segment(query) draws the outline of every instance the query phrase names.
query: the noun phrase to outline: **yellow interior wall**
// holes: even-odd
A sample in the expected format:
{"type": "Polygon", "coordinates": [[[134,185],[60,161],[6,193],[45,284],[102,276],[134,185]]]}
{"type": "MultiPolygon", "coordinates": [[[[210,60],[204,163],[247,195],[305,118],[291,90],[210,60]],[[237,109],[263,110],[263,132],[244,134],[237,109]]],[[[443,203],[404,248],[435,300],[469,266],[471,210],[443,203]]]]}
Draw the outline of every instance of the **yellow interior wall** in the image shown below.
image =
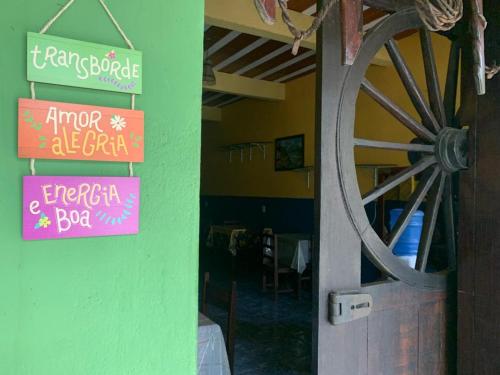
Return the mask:
{"type": "MultiPolygon", "coordinates": [[[[276,138],[299,134],[305,134],[305,166],[314,165],[315,85],[315,73],[286,83],[286,100],[280,102],[246,99],[223,108],[221,123],[204,123],[202,130],[202,141],[201,194],[206,195],[277,197],[302,198],[314,198],[314,178],[311,172],[310,187],[307,187],[307,174],[303,172],[274,172],[274,142],[276,138]],[[237,143],[254,142],[258,141],[273,142],[267,146],[265,159],[260,151],[254,149],[251,161],[246,149],[242,163],[238,151],[233,151],[231,163],[222,146],[237,143]]],[[[410,141],[415,136],[368,96],[361,92],[356,105],[356,137],[404,143],[410,141]]],[[[419,118],[393,66],[386,67],[370,66],[367,73],[367,78],[386,95],[417,119],[419,118]]],[[[427,95],[420,44],[418,33],[399,41],[400,48],[422,91],[427,95]]],[[[407,154],[403,152],[356,148],[355,157],[357,164],[396,164],[401,166],[408,165],[407,154]]],[[[433,36],[434,47],[441,87],[443,89],[450,44],[444,37],[433,36]]],[[[362,193],[373,187],[373,172],[366,169],[358,169],[358,180],[362,193]]]]}
{"type": "Polygon", "coordinates": [[[311,174],[311,186],[307,190],[307,177],[305,173],[288,171],[274,172],[274,141],[276,138],[299,134],[305,134],[305,165],[313,165],[314,159],[315,75],[310,75],[288,83],[286,89],[286,100],[280,102],[246,99],[223,108],[221,123],[204,123],[202,129],[202,194],[211,195],[312,198],[314,190],[313,178],[311,174]],[[232,162],[228,162],[228,154],[220,149],[221,146],[236,143],[251,142],[254,141],[268,141],[273,143],[266,146],[266,159],[264,160],[262,153],[254,149],[251,162],[247,151],[245,151],[244,159],[241,163],[239,152],[233,152],[232,162]]]}

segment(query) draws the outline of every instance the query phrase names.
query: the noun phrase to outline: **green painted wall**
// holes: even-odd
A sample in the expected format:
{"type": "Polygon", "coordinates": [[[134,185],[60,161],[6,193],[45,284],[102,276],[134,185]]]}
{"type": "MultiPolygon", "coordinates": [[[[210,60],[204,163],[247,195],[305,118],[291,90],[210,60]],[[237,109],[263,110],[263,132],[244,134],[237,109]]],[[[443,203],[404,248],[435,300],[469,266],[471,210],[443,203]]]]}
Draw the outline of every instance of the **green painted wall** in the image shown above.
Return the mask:
{"type": "MultiPolygon", "coordinates": [[[[17,159],[17,97],[29,97],[29,87],[26,81],[26,31],[38,31],[64,1],[55,0],[21,0],[3,3],[0,15],[0,125],[1,129],[0,166],[0,374],[11,375],[89,375],[196,374],[197,270],[201,77],[203,14],[203,1],[127,0],[107,0],[108,4],[130,38],[144,54],[144,94],[137,99],[137,108],[146,111],[146,163],[135,166],[136,174],[141,177],[141,226],[139,235],[132,236],[27,242],[21,241],[21,177],[29,173],[29,162],[17,159]]],[[[96,0],[77,0],[64,16],[50,30],[50,34],[93,42],[121,46],[125,45],[96,0]]],[[[37,95],[40,99],[98,105],[128,107],[129,95],[38,84],[37,95]]],[[[37,161],[37,174],[44,175],[127,175],[126,163],[37,161]]]]}

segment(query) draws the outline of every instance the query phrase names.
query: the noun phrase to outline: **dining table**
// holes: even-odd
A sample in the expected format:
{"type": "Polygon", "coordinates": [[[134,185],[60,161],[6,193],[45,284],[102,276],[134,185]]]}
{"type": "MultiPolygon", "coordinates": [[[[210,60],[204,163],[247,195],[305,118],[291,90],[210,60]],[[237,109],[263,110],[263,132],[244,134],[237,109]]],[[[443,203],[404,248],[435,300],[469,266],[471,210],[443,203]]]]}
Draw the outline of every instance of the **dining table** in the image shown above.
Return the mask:
{"type": "Polygon", "coordinates": [[[247,228],[240,225],[214,225],[210,226],[210,228],[206,243],[207,247],[211,247],[212,248],[217,246],[218,238],[223,238],[227,241],[224,241],[225,245],[230,253],[235,256],[237,255],[238,247],[238,238],[243,235],[247,232],[247,228]]]}
{"type": "Polygon", "coordinates": [[[227,353],[223,334],[219,325],[215,323],[199,311],[198,318],[198,358],[197,363],[198,371],[198,375],[231,375],[227,353]]]}
{"type": "Polygon", "coordinates": [[[290,268],[295,269],[299,274],[303,273],[307,266],[311,262],[312,242],[312,238],[311,234],[305,233],[282,233],[275,236],[275,245],[278,249],[278,259],[281,264],[285,264],[290,266],[290,268]]]}

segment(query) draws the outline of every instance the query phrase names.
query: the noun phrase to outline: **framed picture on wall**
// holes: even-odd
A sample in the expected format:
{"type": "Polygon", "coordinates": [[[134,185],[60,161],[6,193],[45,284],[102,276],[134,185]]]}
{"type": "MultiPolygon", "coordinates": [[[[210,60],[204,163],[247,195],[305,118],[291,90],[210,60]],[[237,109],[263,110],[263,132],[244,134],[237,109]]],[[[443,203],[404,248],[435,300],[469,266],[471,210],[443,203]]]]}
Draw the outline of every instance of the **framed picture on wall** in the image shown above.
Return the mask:
{"type": "Polygon", "coordinates": [[[296,169],[304,167],[304,134],[275,139],[275,171],[283,171],[296,169]]]}

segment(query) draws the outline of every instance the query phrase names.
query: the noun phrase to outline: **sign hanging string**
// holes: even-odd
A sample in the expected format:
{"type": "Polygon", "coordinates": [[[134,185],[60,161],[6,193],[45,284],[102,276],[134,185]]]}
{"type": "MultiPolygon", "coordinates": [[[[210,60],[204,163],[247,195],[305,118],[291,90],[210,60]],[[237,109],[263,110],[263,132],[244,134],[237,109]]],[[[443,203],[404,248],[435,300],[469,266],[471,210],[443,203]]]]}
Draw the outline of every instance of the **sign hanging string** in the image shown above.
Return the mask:
{"type": "MultiPolygon", "coordinates": [[[[104,1],[105,0],[98,0],[101,5],[115,27],[122,37],[129,48],[133,50],[135,49],[132,43],[123,30],[104,1]]],[[[42,34],[46,33],[48,30],[59,17],[76,1],[74,0],[69,0],[52,18],[48,20],[42,28],[39,33],[42,34]]],[[[31,98],[36,100],[35,83],[33,80],[30,84],[31,98]]],[[[35,165],[35,159],[31,157],[30,162],[30,171],[33,176],[36,174],[35,165]]],[[[131,178],[134,174],[133,167],[133,162],[128,162],[129,175],[131,178]]],[[[134,110],[135,108],[135,94],[131,94],[131,109],[134,110]]]]}

